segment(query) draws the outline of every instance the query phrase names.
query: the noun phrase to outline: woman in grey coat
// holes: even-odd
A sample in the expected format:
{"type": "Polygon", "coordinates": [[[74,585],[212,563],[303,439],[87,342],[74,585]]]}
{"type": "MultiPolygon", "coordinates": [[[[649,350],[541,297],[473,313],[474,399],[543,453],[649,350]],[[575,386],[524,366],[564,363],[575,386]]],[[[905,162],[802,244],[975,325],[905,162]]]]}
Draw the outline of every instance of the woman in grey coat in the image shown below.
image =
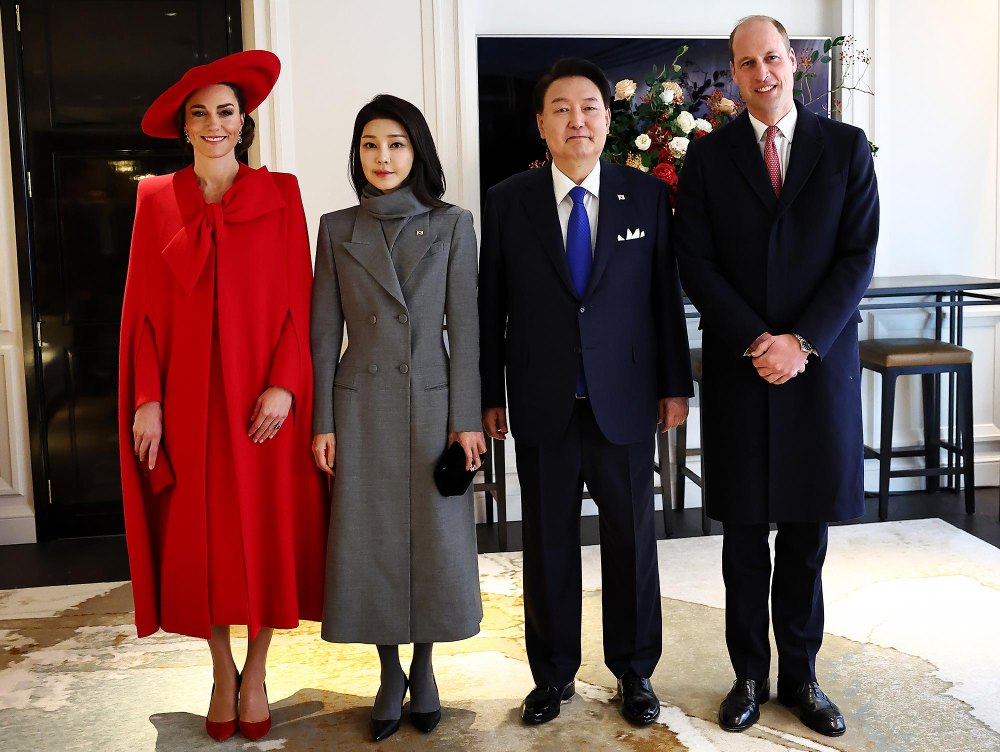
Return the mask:
{"type": "Polygon", "coordinates": [[[425,117],[410,103],[389,95],[377,95],[356,117],[350,152],[350,174],[361,204],[322,216],[317,250],[311,329],[315,397],[313,454],[318,467],[333,477],[323,628],[324,640],[376,644],[381,663],[381,684],[371,715],[371,732],[378,741],[397,731],[408,687],[411,695],[410,722],[427,733],[441,720],[440,703],[431,663],[433,642],[465,639],[477,633],[482,616],[471,488],[463,497],[442,497],[433,481],[433,466],[450,442],[460,443],[469,469],[478,468],[485,445],[481,429],[478,361],[477,246],[470,212],[441,201],[446,182],[425,117]],[[400,664],[397,645],[413,642],[414,648],[408,679],[400,664]],[[341,355],[345,322],[349,346],[341,355]],[[447,345],[441,328],[447,319],[447,345]]]}

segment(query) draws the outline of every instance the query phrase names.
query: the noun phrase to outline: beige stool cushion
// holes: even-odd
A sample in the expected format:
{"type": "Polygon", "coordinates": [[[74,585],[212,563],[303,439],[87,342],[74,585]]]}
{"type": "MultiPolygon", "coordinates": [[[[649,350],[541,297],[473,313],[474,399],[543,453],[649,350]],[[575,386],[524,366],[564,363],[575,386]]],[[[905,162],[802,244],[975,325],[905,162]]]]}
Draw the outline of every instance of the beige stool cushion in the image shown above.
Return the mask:
{"type": "Polygon", "coordinates": [[[933,339],[913,338],[884,338],[878,339],[863,340],[859,342],[859,352],[862,365],[870,364],[886,368],[949,365],[962,365],[971,363],[973,354],[970,350],[959,346],[933,339]]]}

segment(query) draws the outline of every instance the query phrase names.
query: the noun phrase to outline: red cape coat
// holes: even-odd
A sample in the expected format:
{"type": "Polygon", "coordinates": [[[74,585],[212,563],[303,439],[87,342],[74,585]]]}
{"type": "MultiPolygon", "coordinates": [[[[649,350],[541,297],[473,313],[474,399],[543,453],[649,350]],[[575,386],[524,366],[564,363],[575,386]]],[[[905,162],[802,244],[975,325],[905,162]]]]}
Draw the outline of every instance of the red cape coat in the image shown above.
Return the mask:
{"type": "Polygon", "coordinates": [[[236,478],[239,519],[231,521],[242,533],[250,636],[263,627],[294,628],[300,619],[321,620],[328,505],[324,479],[311,460],[312,369],[308,342],[312,272],[306,222],[295,176],[241,167],[235,182],[219,203],[205,204],[192,166],[170,175],[146,178],[139,185],[121,329],[119,376],[119,436],[125,518],[138,634],[145,637],[159,629],[208,639],[210,632],[206,483],[213,468],[206,463],[214,297],[218,302],[218,333],[230,447],[225,447],[234,465],[225,475],[236,478]],[[134,455],[132,427],[135,407],[152,399],[163,403],[162,454],[152,475],[143,471],[134,455]],[[285,387],[295,395],[292,410],[276,437],[255,445],[246,434],[258,395],[271,385],[285,387]],[[156,493],[166,478],[171,467],[175,483],[156,493]]]}

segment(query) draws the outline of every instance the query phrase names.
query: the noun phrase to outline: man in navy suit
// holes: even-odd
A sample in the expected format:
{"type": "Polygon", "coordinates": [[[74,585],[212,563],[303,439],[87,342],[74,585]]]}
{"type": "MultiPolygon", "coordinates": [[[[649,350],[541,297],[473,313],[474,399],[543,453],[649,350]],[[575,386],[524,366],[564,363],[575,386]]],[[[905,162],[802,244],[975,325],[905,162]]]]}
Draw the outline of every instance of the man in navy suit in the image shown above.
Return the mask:
{"type": "Polygon", "coordinates": [[[703,335],[703,442],[708,514],[724,523],[722,566],[726,589],[726,640],[737,680],[719,708],[719,724],[728,731],[742,731],[757,722],[760,705],[769,699],[770,659],[768,597],[778,654],[777,692],[779,701],[799,709],[802,723],[820,733],[836,737],[846,730],[842,713],[817,685],[815,660],[823,637],[822,567],[827,549],[827,524],[863,514],[863,450],[857,326],[861,319],[856,309],[872,275],[879,222],[878,192],[868,141],[860,129],[810,113],[792,100],[796,59],[783,26],[772,18],[754,15],[738,23],[730,38],[731,69],[748,109],[728,125],[690,144],[680,181],[676,218],[676,250],[684,289],[701,314],[703,335]],[[768,541],[769,523],[777,523],[773,579],[768,541]]]}
{"type": "Polygon", "coordinates": [[[522,719],[530,725],[550,721],[574,692],[574,678],[581,661],[581,569],[579,519],[584,482],[599,508],[603,587],[603,631],[606,664],[618,679],[625,718],[638,725],[650,724],[659,714],[659,703],[648,680],[661,654],[661,621],[653,510],[653,460],[656,425],[664,431],[684,421],[692,388],[685,322],[676,268],[669,241],[671,211],[665,184],[632,168],[599,161],[609,129],[611,88],[601,69],[584,59],[564,59],[537,83],[534,100],[539,131],[552,155],[552,164],[513,176],[488,191],[480,263],[481,364],[484,430],[496,440],[507,434],[506,403],[509,398],[522,505],[526,647],[536,686],[522,704],[522,719]]]}

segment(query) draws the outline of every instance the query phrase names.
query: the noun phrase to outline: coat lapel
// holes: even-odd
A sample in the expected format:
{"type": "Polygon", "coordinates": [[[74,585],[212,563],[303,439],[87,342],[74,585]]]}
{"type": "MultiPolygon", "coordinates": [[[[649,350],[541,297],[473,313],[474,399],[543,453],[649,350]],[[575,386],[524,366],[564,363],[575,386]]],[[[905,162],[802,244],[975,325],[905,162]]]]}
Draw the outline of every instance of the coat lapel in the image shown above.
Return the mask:
{"type": "Polygon", "coordinates": [[[555,269],[557,275],[575,297],[579,297],[571,279],[566,260],[565,247],[554,197],[551,165],[537,169],[536,179],[528,190],[522,195],[522,204],[533,230],[539,239],[541,246],[555,269]]]}
{"type": "Polygon", "coordinates": [[[778,205],[779,214],[787,209],[807,182],[822,154],[824,147],[817,120],[818,116],[804,108],[796,102],[798,113],[788,165],[778,205]]]}
{"type": "Polygon", "coordinates": [[[380,223],[366,211],[359,209],[356,215],[352,239],[343,243],[345,249],[405,308],[406,304],[396,272],[391,261],[380,223]]]}
{"type": "Polygon", "coordinates": [[[618,246],[617,233],[624,225],[622,218],[624,202],[618,199],[618,195],[627,195],[619,169],[603,161],[601,165],[599,196],[598,223],[593,264],[587,288],[586,295],[590,295],[596,288],[618,246]]]}
{"type": "Polygon", "coordinates": [[[778,201],[772,186],[748,114],[745,110],[729,128],[733,159],[745,178],[768,209],[773,211],[778,201]]]}
{"type": "Polygon", "coordinates": [[[416,267],[437,240],[436,236],[432,237],[430,233],[430,211],[410,219],[401,230],[395,244],[395,249],[392,253],[398,273],[398,282],[401,288],[405,286],[416,267]]]}

